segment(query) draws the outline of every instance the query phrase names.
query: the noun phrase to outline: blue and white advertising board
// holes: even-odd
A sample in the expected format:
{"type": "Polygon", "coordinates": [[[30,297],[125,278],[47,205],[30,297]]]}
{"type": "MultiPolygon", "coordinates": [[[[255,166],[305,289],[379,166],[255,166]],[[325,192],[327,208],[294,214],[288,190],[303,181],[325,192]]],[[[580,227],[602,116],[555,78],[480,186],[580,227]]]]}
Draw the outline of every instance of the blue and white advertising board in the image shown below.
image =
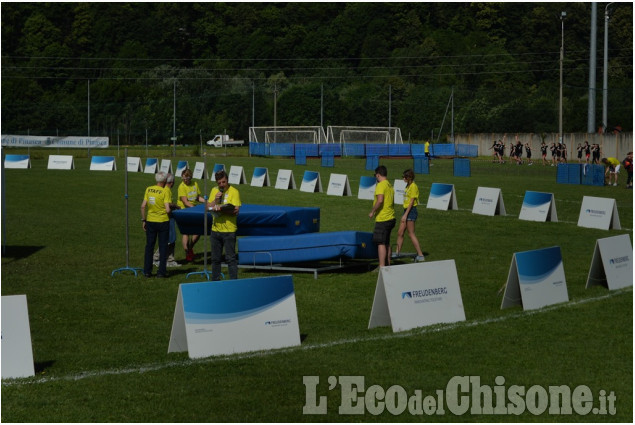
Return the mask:
{"type": "Polygon", "coordinates": [[[182,160],[177,163],[177,167],[175,175],[176,176],[180,178],[182,175],[183,171],[184,171],[189,168],[189,164],[188,161],[182,160]]]}
{"type": "Polygon", "coordinates": [[[220,171],[223,170],[225,170],[225,168],[224,164],[215,164],[212,172],[211,179],[212,181],[216,181],[215,174],[220,171]]]}
{"type": "Polygon", "coordinates": [[[610,290],[620,289],[633,286],[633,250],[629,234],[624,234],[616,236],[596,240],[596,243],[586,284],[586,288],[596,285],[601,285],[606,287],[610,290]]]}
{"type": "Polygon", "coordinates": [[[375,177],[367,176],[361,176],[359,188],[358,193],[358,199],[370,200],[374,200],[374,193],[376,186],[377,182],[375,177]]]}
{"type": "Polygon", "coordinates": [[[391,326],[394,332],[403,331],[418,327],[441,323],[451,323],[465,320],[465,314],[454,260],[407,264],[380,268],[368,329],[383,326],[391,326]]]}
{"type": "Polygon", "coordinates": [[[127,157],[127,168],[126,168],[128,172],[142,172],[141,161],[140,157],[127,157]]]}
{"type": "Polygon", "coordinates": [[[453,184],[432,183],[426,207],[431,209],[446,210],[457,210],[458,208],[454,186],[453,184]]]}
{"type": "Polygon", "coordinates": [[[73,157],[72,155],[49,155],[49,157],[47,169],[51,169],[68,170],[75,169],[73,157]]]}
{"type": "Polygon", "coordinates": [[[319,172],[310,171],[306,170],[304,174],[300,189],[300,191],[305,192],[313,193],[314,192],[323,192],[322,184],[321,179],[319,172]]]}
{"type": "Polygon", "coordinates": [[[179,352],[188,351],[190,358],[197,358],[287,347],[301,345],[292,275],[244,279],[226,281],[180,284],[178,292],[168,352],[179,352]]]}
{"type": "Polygon", "coordinates": [[[402,179],[396,179],[395,178],[393,187],[394,189],[394,204],[399,205],[403,205],[405,196],[406,186],[407,186],[406,182],[402,179]]]}
{"type": "Polygon", "coordinates": [[[4,162],[4,169],[26,169],[31,168],[31,163],[29,155],[12,154],[6,154],[4,162]]]}
{"type": "Polygon", "coordinates": [[[147,158],[145,164],[144,173],[155,174],[158,172],[158,159],[156,158],[147,158]]]}
{"type": "Polygon", "coordinates": [[[584,196],[579,215],[578,226],[582,227],[602,229],[603,230],[615,229],[620,230],[621,226],[615,199],[586,196],[584,196]]]}
{"type": "Polygon", "coordinates": [[[477,214],[491,216],[500,215],[505,217],[506,212],[503,200],[501,189],[497,188],[482,187],[478,187],[473,206],[472,213],[477,214]]]}
{"type": "Polygon", "coordinates": [[[296,189],[296,183],[292,171],[287,169],[279,169],[277,176],[275,188],[277,189],[281,189],[285,190],[290,189],[296,189]]]}
{"type": "Polygon", "coordinates": [[[172,164],[171,160],[167,159],[162,159],[161,162],[159,171],[161,171],[167,173],[172,173],[172,164]]]}
{"type": "Polygon", "coordinates": [[[202,179],[206,178],[206,175],[207,171],[205,167],[205,163],[203,162],[195,162],[195,167],[193,171],[193,178],[196,179],[202,179]]]}
{"type": "Polygon", "coordinates": [[[350,185],[348,178],[346,174],[337,174],[333,173],[330,175],[329,184],[327,190],[327,195],[342,196],[352,196],[350,185]]]}
{"type": "Polygon", "coordinates": [[[530,191],[526,191],[525,195],[519,216],[519,219],[531,221],[549,221],[558,222],[554,196],[552,193],[547,193],[530,191]]]}
{"type": "Polygon", "coordinates": [[[569,301],[560,247],[555,246],[550,248],[514,253],[508,276],[503,299],[501,305],[501,310],[515,305],[522,305],[524,310],[538,309],[550,305],[569,301]]]}
{"type": "Polygon", "coordinates": [[[11,378],[19,378],[33,376],[35,374],[26,295],[1,296],[1,342],[1,375],[2,379],[11,378]]]}
{"type": "Polygon", "coordinates": [[[270,186],[270,179],[268,171],[268,168],[264,167],[255,167],[251,182],[251,186],[258,187],[266,187],[270,186]]]}
{"type": "Polygon", "coordinates": [[[117,170],[115,158],[111,156],[92,156],[91,160],[90,169],[92,171],[110,171],[117,170]]]}
{"type": "Polygon", "coordinates": [[[230,168],[230,171],[228,175],[228,182],[231,184],[245,184],[247,183],[245,174],[244,170],[242,166],[236,166],[232,165],[230,168]]]}

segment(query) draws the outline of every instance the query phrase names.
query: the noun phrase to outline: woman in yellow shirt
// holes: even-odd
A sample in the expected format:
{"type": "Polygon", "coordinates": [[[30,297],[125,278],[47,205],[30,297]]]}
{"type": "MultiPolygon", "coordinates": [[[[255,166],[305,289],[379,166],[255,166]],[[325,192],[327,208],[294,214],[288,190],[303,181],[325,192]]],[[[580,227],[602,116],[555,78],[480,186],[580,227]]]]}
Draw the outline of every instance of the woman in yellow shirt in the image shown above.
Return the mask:
{"type": "Polygon", "coordinates": [[[417,253],[416,261],[424,261],[425,258],[422,252],[419,242],[415,233],[415,225],[418,215],[417,205],[419,204],[419,190],[417,185],[414,181],[415,175],[412,169],[404,170],[403,178],[407,185],[405,193],[403,206],[404,212],[401,218],[398,231],[396,251],[393,257],[398,257],[401,251],[404,239],[404,234],[406,230],[417,253]]]}

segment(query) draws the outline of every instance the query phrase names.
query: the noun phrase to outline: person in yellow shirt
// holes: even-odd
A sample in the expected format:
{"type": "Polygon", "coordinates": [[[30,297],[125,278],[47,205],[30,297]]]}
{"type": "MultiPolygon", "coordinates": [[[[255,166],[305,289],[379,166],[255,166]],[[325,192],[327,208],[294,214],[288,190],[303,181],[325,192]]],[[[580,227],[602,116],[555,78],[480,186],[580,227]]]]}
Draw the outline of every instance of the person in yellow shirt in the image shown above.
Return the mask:
{"type": "Polygon", "coordinates": [[[396,247],[396,251],[392,257],[394,258],[398,257],[402,247],[404,239],[404,235],[406,228],[411,241],[417,253],[416,261],[424,261],[425,259],[415,232],[415,225],[418,215],[417,205],[419,204],[419,190],[417,184],[414,182],[415,174],[412,169],[404,170],[403,178],[406,183],[406,187],[403,205],[404,211],[400,221],[398,232],[396,247]]]}
{"type": "Polygon", "coordinates": [[[396,222],[394,210],[394,190],[387,178],[387,168],[381,164],[375,170],[375,176],[377,183],[374,194],[374,203],[368,218],[372,218],[376,215],[375,220],[375,226],[373,236],[373,242],[377,245],[379,264],[380,268],[390,264],[391,254],[391,247],[390,243],[391,231],[395,226],[396,222]]]}
{"type": "MultiPolygon", "coordinates": [[[[192,182],[193,172],[189,169],[187,169],[182,172],[182,181],[179,186],[177,195],[178,197],[177,204],[181,209],[193,207],[206,201],[202,196],[197,182],[192,182]]],[[[190,262],[194,260],[194,253],[193,248],[199,239],[200,235],[184,235],[182,237],[182,245],[186,255],[186,261],[190,262]]]]}
{"type": "Polygon", "coordinates": [[[605,174],[605,178],[608,174],[608,185],[611,185],[612,176],[614,181],[613,186],[617,186],[617,182],[619,170],[621,165],[619,160],[613,157],[609,157],[607,158],[602,158],[601,163],[606,167],[605,174]]]}
{"type": "Polygon", "coordinates": [[[171,211],[170,205],[172,197],[171,190],[166,187],[167,176],[165,172],[158,172],[155,176],[156,184],[146,188],[143,200],[141,206],[141,218],[143,229],[146,233],[146,242],[144,260],[144,268],[143,272],[145,277],[152,277],[153,257],[154,246],[158,237],[159,251],[159,264],[157,273],[157,277],[162,278],[167,277],[166,266],[168,251],[169,227],[169,217],[168,215],[171,211]]]}
{"type": "Polygon", "coordinates": [[[209,199],[206,205],[208,210],[213,211],[215,216],[211,231],[211,248],[212,280],[221,280],[221,262],[223,247],[225,251],[225,258],[228,268],[230,279],[238,279],[238,268],[236,250],[237,217],[241,204],[239,191],[228,183],[228,175],[223,169],[215,174],[217,187],[213,188],[210,194],[209,199]]]}

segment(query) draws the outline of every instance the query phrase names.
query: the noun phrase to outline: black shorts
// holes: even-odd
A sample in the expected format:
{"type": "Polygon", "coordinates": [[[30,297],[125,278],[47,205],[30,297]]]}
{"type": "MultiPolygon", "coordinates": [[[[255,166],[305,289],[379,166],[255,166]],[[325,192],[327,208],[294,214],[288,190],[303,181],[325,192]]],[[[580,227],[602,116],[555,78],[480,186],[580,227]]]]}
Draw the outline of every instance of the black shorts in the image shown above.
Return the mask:
{"type": "Polygon", "coordinates": [[[389,246],[390,244],[390,238],[392,229],[396,226],[396,219],[386,221],[376,222],[373,235],[373,242],[378,245],[382,245],[381,244],[389,246]]]}

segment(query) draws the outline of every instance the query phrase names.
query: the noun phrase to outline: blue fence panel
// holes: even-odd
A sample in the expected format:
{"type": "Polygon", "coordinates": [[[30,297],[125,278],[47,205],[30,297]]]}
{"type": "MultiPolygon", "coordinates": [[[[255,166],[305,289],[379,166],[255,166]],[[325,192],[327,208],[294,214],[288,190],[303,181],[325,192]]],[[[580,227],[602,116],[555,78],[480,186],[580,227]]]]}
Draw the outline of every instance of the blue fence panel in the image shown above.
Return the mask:
{"type": "Polygon", "coordinates": [[[342,154],[346,156],[358,156],[363,157],[365,154],[365,145],[363,144],[354,144],[348,143],[350,144],[345,144],[341,145],[342,147],[342,154]]]}
{"type": "Polygon", "coordinates": [[[589,185],[604,186],[605,173],[605,169],[603,165],[593,164],[585,164],[581,166],[581,183],[585,185],[589,185]]]}
{"type": "Polygon", "coordinates": [[[430,154],[436,156],[456,156],[455,146],[454,144],[430,144],[430,154]]]}
{"type": "Polygon", "coordinates": [[[269,144],[270,148],[270,156],[285,156],[294,157],[294,144],[290,143],[273,143],[269,144]]]}
{"type": "Polygon", "coordinates": [[[425,156],[425,146],[422,144],[412,144],[410,148],[411,152],[412,157],[418,156],[422,156],[421,157],[425,156]]]}
{"type": "Polygon", "coordinates": [[[366,155],[369,156],[388,156],[389,153],[388,148],[389,145],[385,144],[366,144],[366,155]]]}
{"type": "Polygon", "coordinates": [[[565,184],[568,183],[568,168],[565,166],[568,164],[562,164],[562,163],[557,165],[556,170],[556,182],[561,184],[565,184]]]}
{"type": "Polygon", "coordinates": [[[413,159],[414,164],[413,165],[414,170],[415,174],[430,174],[429,167],[429,160],[427,157],[423,156],[414,156],[413,159]]]}
{"type": "Polygon", "coordinates": [[[342,148],[340,144],[320,144],[319,147],[319,154],[322,155],[329,154],[333,156],[341,156],[342,154],[342,148]]]}
{"type": "Polygon", "coordinates": [[[302,147],[297,147],[295,150],[295,164],[298,165],[305,165],[307,164],[306,155],[306,150],[302,147]]]}
{"type": "Polygon", "coordinates": [[[302,149],[307,157],[315,157],[319,156],[319,145],[317,144],[301,143],[296,143],[295,146],[295,150],[297,153],[298,149],[302,149]]]}
{"type": "Polygon", "coordinates": [[[365,169],[368,170],[372,170],[374,171],[379,165],[379,157],[377,156],[371,155],[373,156],[367,156],[366,159],[366,165],[365,169]]]}
{"type": "Polygon", "coordinates": [[[478,145],[458,144],[457,147],[457,155],[463,157],[478,157],[478,145]]]}
{"type": "Polygon", "coordinates": [[[567,164],[568,166],[568,183],[571,184],[581,184],[581,180],[582,166],[581,164],[567,164]]]}
{"type": "Polygon", "coordinates": [[[334,157],[332,154],[328,153],[324,153],[321,158],[321,166],[324,167],[334,167],[334,157]]]}
{"type": "Polygon", "coordinates": [[[250,155],[259,156],[268,156],[269,154],[269,144],[253,142],[249,142],[249,149],[250,155]]]}
{"type": "Polygon", "coordinates": [[[388,145],[388,155],[391,156],[410,156],[411,154],[410,148],[411,144],[392,144],[388,145]]]}
{"type": "Polygon", "coordinates": [[[471,167],[470,160],[466,158],[456,158],[453,160],[454,170],[454,176],[461,177],[471,177],[471,167]]]}

